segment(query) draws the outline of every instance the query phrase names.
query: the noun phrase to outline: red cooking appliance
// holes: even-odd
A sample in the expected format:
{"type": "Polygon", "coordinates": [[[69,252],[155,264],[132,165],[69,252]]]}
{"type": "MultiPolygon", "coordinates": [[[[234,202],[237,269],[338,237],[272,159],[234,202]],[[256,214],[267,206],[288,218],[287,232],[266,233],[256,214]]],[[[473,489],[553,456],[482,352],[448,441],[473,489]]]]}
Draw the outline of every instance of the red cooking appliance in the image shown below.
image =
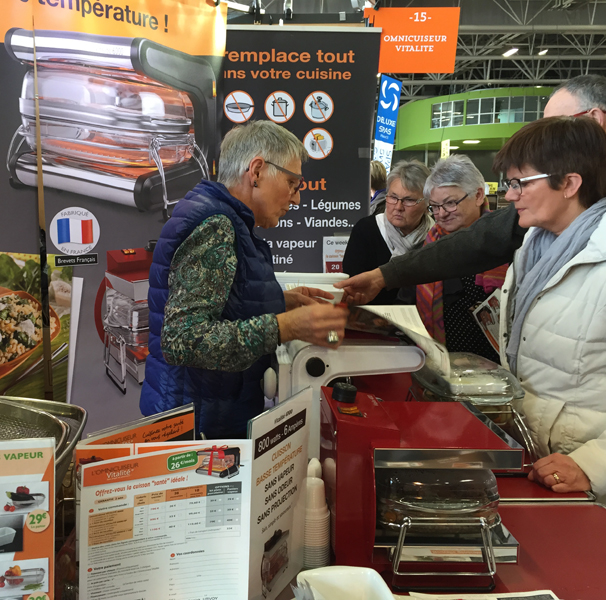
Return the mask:
{"type": "Polygon", "coordinates": [[[95,320],[99,335],[104,344],[104,361],[106,373],[122,392],[126,392],[126,374],[130,375],[140,384],[144,381],[145,363],[148,355],[149,315],[147,296],[149,285],[149,271],[152,260],[155,241],[151,240],[145,248],[131,248],[107,251],[107,270],[98,290],[95,305],[95,320]]]}
{"type": "Polygon", "coordinates": [[[333,388],[322,387],[321,422],[321,457],[331,515],[332,541],[336,564],[370,567],[380,572],[394,590],[413,589],[492,589],[497,562],[517,562],[518,544],[500,521],[497,509],[498,497],[493,470],[517,471],[524,467],[524,450],[518,443],[498,428],[484,415],[468,403],[382,401],[373,394],[359,393],[349,397],[338,384],[333,388]]]}

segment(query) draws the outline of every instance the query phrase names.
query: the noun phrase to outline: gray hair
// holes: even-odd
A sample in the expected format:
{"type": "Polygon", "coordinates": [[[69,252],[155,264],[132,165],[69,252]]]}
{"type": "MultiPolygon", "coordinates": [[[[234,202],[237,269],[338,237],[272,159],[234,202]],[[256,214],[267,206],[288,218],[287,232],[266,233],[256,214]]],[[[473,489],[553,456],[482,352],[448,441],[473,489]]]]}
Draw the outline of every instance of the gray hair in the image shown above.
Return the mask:
{"type": "Polygon", "coordinates": [[[595,108],[606,110],[606,77],[599,75],[592,74],[588,75],[583,75],[575,77],[557,87],[553,92],[551,97],[561,90],[567,91],[578,99],[580,111],[595,108]]]}
{"type": "Polygon", "coordinates": [[[469,157],[465,155],[457,154],[444,159],[440,159],[434,166],[425,184],[424,191],[425,196],[429,198],[434,188],[455,186],[460,188],[466,193],[470,195],[475,195],[478,188],[485,189],[485,180],[481,173],[473,163],[469,157]]]}
{"type": "MultiPolygon", "coordinates": [[[[303,162],[307,160],[308,154],[302,143],[293,133],[271,121],[253,121],[244,125],[236,126],[225,135],[220,150],[218,181],[229,188],[237,185],[254,157],[259,156],[265,160],[282,166],[298,158],[303,162]]],[[[268,169],[271,176],[277,176],[278,170],[269,164],[268,169]]]]}
{"type": "Polygon", "coordinates": [[[430,173],[428,167],[424,164],[416,160],[408,161],[402,160],[395,164],[392,168],[387,178],[387,187],[388,191],[393,181],[400,180],[402,186],[412,192],[423,194],[423,190],[426,180],[430,173]]]}

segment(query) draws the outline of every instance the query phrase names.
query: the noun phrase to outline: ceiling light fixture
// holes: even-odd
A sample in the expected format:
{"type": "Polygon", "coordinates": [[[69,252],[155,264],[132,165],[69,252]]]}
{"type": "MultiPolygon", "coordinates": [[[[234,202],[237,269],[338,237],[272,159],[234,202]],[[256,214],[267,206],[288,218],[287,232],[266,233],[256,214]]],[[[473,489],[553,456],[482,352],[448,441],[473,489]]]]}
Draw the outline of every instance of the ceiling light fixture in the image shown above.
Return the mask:
{"type": "Polygon", "coordinates": [[[480,140],[465,140],[464,139],[463,144],[479,144],[480,142],[480,140]]]}
{"type": "MultiPolygon", "coordinates": [[[[250,5],[241,3],[229,0],[224,1],[228,8],[233,10],[246,13],[251,13],[251,8],[255,8],[250,5]]],[[[260,14],[265,14],[265,9],[260,9],[260,14]]]]}
{"type": "Polygon", "coordinates": [[[548,49],[544,49],[538,52],[539,57],[540,56],[543,56],[547,54],[549,50],[548,49]]]}
{"type": "Polygon", "coordinates": [[[503,53],[504,58],[505,57],[509,57],[518,52],[518,48],[512,48],[503,53]]]}
{"type": "Polygon", "coordinates": [[[459,149],[459,146],[450,146],[450,150],[454,150],[459,149]]]}

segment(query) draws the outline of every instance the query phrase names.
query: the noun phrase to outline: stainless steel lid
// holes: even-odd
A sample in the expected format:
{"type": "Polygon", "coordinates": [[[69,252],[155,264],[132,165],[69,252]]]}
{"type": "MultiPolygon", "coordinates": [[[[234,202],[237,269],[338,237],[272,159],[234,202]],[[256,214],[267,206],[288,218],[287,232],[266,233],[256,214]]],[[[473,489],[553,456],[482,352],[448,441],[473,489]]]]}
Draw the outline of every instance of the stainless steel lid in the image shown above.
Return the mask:
{"type": "MultiPolygon", "coordinates": [[[[188,133],[192,126],[193,108],[187,94],[161,85],[156,82],[140,82],[113,77],[110,71],[102,75],[67,69],[39,69],[38,78],[40,117],[45,120],[116,129],[167,135],[188,133]]],[[[33,71],[29,71],[24,78],[20,102],[20,110],[23,117],[35,118],[33,71]]]]}
{"type": "Polygon", "coordinates": [[[524,396],[524,391],[519,382],[511,372],[489,360],[471,353],[450,353],[450,360],[451,372],[449,377],[445,377],[427,364],[417,372],[412,373],[412,377],[424,388],[432,392],[440,400],[467,400],[477,405],[486,404],[505,404],[524,396]]]}
{"type": "Polygon", "coordinates": [[[51,437],[55,437],[55,455],[59,456],[67,442],[69,431],[69,425],[47,412],[23,405],[19,405],[4,399],[0,397],[0,439],[5,440],[51,437]]]}

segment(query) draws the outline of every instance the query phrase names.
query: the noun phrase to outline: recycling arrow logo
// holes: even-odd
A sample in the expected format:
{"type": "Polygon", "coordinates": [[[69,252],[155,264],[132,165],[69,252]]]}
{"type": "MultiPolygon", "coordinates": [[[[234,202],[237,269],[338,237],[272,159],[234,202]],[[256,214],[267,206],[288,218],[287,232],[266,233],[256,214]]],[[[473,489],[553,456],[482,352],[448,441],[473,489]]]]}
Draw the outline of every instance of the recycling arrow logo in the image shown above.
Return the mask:
{"type": "Polygon", "coordinates": [[[388,85],[388,83],[385,79],[382,84],[381,91],[381,97],[387,99],[387,95],[391,89],[395,90],[393,93],[393,104],[391,100],[387,101],[381,100],[380,101],[381,106],[385,109],[389,109],[391,105],[391,110],[395,112],[399,106],[399,92],[397,83],[393,82],[388,85]]]}

